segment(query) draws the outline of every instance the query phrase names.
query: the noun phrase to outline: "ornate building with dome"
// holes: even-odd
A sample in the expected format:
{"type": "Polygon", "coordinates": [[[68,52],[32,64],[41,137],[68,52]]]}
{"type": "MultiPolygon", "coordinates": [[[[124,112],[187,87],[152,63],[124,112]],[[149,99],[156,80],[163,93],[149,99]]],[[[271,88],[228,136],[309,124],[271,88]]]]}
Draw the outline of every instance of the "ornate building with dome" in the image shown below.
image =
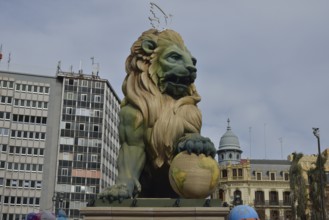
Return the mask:
{"type": "Polygon", "coordinates": [[[220,171],[220,180],[217,188],[212,197],[215,198],[220,199],[232,206],[242,204],[249,205],[255,208],[258,214],[260,219],[291,219],[290,195],[289,174],[289,170],[291,162],[288,160],[264,160],[242,159],[242,150],[239,141],[238,136],[234,134],[230,125],[230,120],[228,119],[227,131],[223,135],[220,140],[217,152],[220,171]]]}

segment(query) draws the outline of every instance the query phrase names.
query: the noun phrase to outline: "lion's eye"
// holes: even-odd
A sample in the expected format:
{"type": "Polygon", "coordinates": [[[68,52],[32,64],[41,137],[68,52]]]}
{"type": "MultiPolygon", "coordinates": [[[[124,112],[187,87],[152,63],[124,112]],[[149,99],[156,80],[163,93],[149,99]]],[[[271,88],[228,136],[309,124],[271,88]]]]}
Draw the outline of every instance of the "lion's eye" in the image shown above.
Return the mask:
{"type": "Polygon", "coordinates": [[[180,54],[176,53],[170,53],[169,55],[168,53],[167,60],[170,62],[175,62],[181,59],[182,56],[180,54]]]}

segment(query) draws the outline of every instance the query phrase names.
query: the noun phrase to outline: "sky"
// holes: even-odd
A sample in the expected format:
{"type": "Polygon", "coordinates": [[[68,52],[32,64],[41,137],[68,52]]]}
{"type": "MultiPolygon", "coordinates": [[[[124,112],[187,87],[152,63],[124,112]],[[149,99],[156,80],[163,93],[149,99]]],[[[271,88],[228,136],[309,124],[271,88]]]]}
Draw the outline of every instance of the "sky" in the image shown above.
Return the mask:
{"type": "MultiPolygon", "coordinates": [[[[197,58],[197,78],[195,83],[202,99],[199,105],[203,116],[202,135],[209,137],[218,149],[220,138],[226,131],[228,117],[233,132],[238,136],[243,158],[260,159],[285,159],[293,152],[301,152],[305,154],[318,154],[317,140],[312,131],[313,126],[320,128],[320,142],[322,151],[329,146],[329,1],[281,0],[270,1],[258,0],[159,0],[154,2],[167,14],[171,14],[172,18],[167,27],[180,33],[193,56],[197,58]]],[[[125,61],[130,52],[130,47],[143,31],[150,29],[150,1],[142,0],[56,0],[0,0],[0,43],[2,47],[3,58],[0,64],[0,69],[44,75],[55,76],[57,63],[61,61],[62,71],[69,71],[72,65],[75,72],[79,70],[80,62],[84,73],[90,74],[92,70],[91,56],[100,66],[100,77],[108,80],[120,98],[124,98],[120,87],[125,76],[125,61]],[[8,66],[9,52],[11,61],[8,66]]]]}

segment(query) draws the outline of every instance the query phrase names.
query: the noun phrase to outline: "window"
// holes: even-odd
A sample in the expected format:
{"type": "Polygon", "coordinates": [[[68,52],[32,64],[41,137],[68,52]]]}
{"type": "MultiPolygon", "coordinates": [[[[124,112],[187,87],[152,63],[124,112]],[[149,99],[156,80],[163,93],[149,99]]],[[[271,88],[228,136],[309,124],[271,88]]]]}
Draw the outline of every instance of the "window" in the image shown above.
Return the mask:
{"type": "Polygon", "coordinates": [[[18,91],[20,90],[20,84],[16,84],[16,86],[15,90],[18,91]]]}
{"type": "Polygon", "coordinates": [[[87,87],[88,85],[88,81],[86,80],[82,80],[82,85],[83,87],[87,87]]]}
{"type": "Polygon", "coordinates": [[[289,181],[289,173],[285,172],[284,175],[284,179],[285,181],[289,181]]]}
{"type": "Polygon", "coordinates": [[[238,169],[238,176],[241,177],[243,176],[243,171],[240,167],[240,169],[238,169]]]}
{"type": "Polygon", "coordinates": [[[48,94],[49,92],[49,87],[45,87],[45,93],[48,94]]]}
{"type": "Polygon", "coordinates": [[[79,192],[77,193],[81,192],[81,186],[75,186],[75,192],[79,192]]]}
{"type": "Polygon", "coordinates": [[[279,201],[278,200],[278,192],[274,191],[270,191],[269,194],[270,205],[278,205],[279,201]]]}
{"type": "Polygon", "coordinates": [[[13,187],[17,187],[17,180],[11,180],[11,186],[13,187]]]}
{"type": "Polygon", "coordinates": [[[28,85],[27,87],[27,91],[31,92],[32,90],[32,85],[28,85]]]}
{"type": "Polygon", "coordinates": [[[97,162],[97,160],[98,156],[96,155],[91,155],[91,162],[97,162]]]}
{"type": "Polygon", "coordinates": [[[69,92],[68,94],[67,92],[67,99],[69,100],[73,100],[74,98],[73,93],[69,92]]]}
{"type": "Polygon", "coordinates": [[[28,138],[28,131],[24,131],[22,132],[23,134],[23,138],[28,138]]]}
{"type": "Polygon", "coordinates": [[[7,150],[7,145],[3,144],[0,144],[0,151],[2,152],[6,152],[7,150]]]}
{"type": "Polygon", "coordinates": [[[68,168],[62,168],[61,171],[61,175],[64,176],[68,176],[68,168]]]}
{"type": "Polygon", "coordinates": [[[274,172],[270,172],[270,180],[272,180],[272,181],[276,179],[275,177],[275,173],[274,172]]]}
{"type": "Polygon", "coordinates": [[[70,107],[66,107],[66,114],[70,114],[70,116],[73,112],[73,109],[70,107]]]}
{"type": "Polygon", "coordinates": [[[99,125],[93,125],[93,130],[94,132],[98,132],[99,130],[99,125]]]}
{"type": "Polygon", "coordinates": [[[65,124],[65,129],[71,129],[71,123],[67,122],[65,124]]]}
{"type": "Polygon", "coordinates": [[[227,170],[225,169],[223,170],[222,171],[222,178],[227,178],[227,170]]]}
{"type": "Polygon", "coordinates": [[[44,89],[44,87],[42,86],[39,87],[39,92],[42,93],[43,93],[44,89]]]}
{"type": "Polygon", "coordinates": [[[288,191],[284,192],[283,193],[283,204],[286,205],[290,205],[291,204],[290,199],[290,192],[288,191]]]}
{"type": "Polygon", "coordinates": [[[255,205],[263,205],[265,204],[264,193],[263,191],[255,191],[255,205]]]}
{"type": "Polygon", "coordinates": [[[96,82],[95,85],[96,88],[100,88],[100,82],[96,82]]]}
{"type": "Polygon", "coordinates": [[[84,131],[85,129],[85,125],[86,124],[83,123],[79,124],[79,129],[80,131],[84,131]]]}
{"type": "Polygon", "coordinates": [[[24,180],[24,187],[30,187],[30,181],[28,180],[24,180]]]}
{"type": "Polygon", "coordinates": [[[83,154],[77,154],[77,161],[82,161],[83,159],[83,154]]]}
{"type": "Polygon", "coordinates": [[[237,175],[237,169],[233,169],[232,172],[233,170],[233,177],[236,177],[237,175]]]}
{"type": "Polygon", "coordinates": [[[87,94],[81,94],[81,101],[87,101],[87,94]]]}
{"type": "Polygon", "coordinates": [[[98,110],[94,110],[94,117],[100,117],[100,111],[98,110]]]}
{"type": "Polygon", "coordinates": [[[9,129],[5,128],[0,128],[0,136],[8,136],[9,134],[9,129]]]}
{"type": "Polygon", "coordinates": [[[36,92],[34,93],[38,92],[38,86],[33,86],[33,92],[36,92]]]}
{"type": "Polygon", "coordinates": [[[95,95],[94,98],[94,102],[101,102],[101,96],[99,95],[95,95]]]}
{"type": "Polygon", "coordinates": [[[14,146],[10,146],[9,151],[9,153],[13,154],[15,151],[15,147],[14,146]]]}
{"type": "Polygon", "coordinates": [[[262,173],[260,172],[256,172],[256,179],[258,180],[262,180],[262,173]]]}
{"type": "Polygon", "coordinates": [[[40,181],[36,181],[36,188],[41,189],[42,185],[42,182],[40,181]]]}

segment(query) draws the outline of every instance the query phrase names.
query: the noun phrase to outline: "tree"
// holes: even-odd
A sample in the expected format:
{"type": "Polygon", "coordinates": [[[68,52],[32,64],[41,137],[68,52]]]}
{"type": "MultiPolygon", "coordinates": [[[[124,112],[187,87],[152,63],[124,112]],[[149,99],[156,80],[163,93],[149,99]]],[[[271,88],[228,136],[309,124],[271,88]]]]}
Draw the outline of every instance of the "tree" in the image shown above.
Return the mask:
{"type": "Polygon", "coordinates": [[[303,154],[294,152],[293,154],[292,163],[289,171],[290,177],[291,198],[291,202],[292,212],[293,218],[296,218],[296,214],[301,220],[306,220],[307,218],[306,212],[307,202],[306,181],[304,177],[303,179],[303,172],[302,168],[298,162],[303,156],[303,154]]]}
{"type": "Polygon", "coordinates": [[[322,218],[322,202],[321,197],[322,199],[321,192],[321,188],[325,187],[320,185],[321,181],[321,174],[322,176],[322,180],[326,180],[326,176],[324,170],[324,166],[326,162],[327,158],[322,155],[320,156],[323,158],[318,157],[314,168],[311,168],[308,172],[310,186],[309,187],[309,195],[311,203],[312,209],[312,219],[315,220],[321,220],[322,218]]]}

